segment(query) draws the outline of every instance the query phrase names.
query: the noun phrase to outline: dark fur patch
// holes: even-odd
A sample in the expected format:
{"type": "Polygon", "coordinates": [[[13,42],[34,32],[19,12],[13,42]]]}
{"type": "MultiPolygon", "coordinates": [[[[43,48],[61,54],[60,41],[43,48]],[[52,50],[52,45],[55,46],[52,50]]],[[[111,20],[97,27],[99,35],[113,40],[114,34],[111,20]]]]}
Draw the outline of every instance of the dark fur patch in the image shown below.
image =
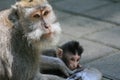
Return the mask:
{"type": "Polygon", "coordinates": [[[80,55],[83,53],[83,49],[81,45],[80,45],[78,41],[70,41],[66,43],[59,47],[63,50],[63,52],[64,54],[68,52],[70,52],[70,53],[75,55],[77,51],[79,56],[80,55]]]}

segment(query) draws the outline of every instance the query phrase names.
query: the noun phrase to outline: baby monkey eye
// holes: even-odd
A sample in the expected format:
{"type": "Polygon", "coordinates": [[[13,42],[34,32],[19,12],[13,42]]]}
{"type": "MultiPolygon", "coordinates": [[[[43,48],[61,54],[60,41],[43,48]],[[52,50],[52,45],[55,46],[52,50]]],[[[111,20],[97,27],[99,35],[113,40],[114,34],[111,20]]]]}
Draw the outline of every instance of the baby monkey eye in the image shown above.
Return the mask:
{"type": "Polygon", "coordinates": [[[69,59],[72,61],[74,61],[74,58],[69,59]]]}
{"type": "Polygon", "coordinates": [[[77,59],[77,61],[78,63],[80,59],[77,59]]]}

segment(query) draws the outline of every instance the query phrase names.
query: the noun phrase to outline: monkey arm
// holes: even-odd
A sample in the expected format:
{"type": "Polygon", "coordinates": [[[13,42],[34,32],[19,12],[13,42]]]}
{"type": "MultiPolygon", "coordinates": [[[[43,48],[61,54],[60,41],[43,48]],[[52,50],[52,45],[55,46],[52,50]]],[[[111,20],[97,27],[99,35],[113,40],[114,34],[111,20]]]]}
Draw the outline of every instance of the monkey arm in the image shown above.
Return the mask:
{"type": "Polygon", "coordinates": [[[40,68],[41,70],[45,70],[54,69],[62,71],[66,76],[69,76],[70,73],[71,75],[72,71],[68,68],[67,67],[64,63],[63,61],[58,58],[46,56],[42,55],[41,57],[40,64],[41,65],[40,68]]]}
{"type": "Polygon", "coordinates": [[[56,58],[52,57],[45,56],[41,56],[40,64],[42,65],[41,68],[42,69],[56,69],[57,68],[58,69],[60,61],[56,58]]]}

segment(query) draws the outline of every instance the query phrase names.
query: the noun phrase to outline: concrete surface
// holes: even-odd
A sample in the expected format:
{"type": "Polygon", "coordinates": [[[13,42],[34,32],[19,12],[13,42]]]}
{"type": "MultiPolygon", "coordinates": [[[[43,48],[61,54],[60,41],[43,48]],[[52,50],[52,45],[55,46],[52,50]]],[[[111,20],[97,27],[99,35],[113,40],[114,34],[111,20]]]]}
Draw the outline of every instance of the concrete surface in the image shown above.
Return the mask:
{"type": "MultiPolygon", "coordinates": [[[[63,30],[60,42],[59,41],[59,45],[71,40],[76,40],[80,42],[84,49],[84,54],[83,52],[81,63],[86,66],[89,66],[94,67],[100,70],[103,74],[103,80],[120,80],[120,37],[120,1],[118,0],[49,0],[54,9],[57,16],[61,24],[62,30],[63,30]]],[[[16,1],[14,0],[0,0],[0,10],[4,9],[10,6],[10,4],[14,3],[16,1]]]]}

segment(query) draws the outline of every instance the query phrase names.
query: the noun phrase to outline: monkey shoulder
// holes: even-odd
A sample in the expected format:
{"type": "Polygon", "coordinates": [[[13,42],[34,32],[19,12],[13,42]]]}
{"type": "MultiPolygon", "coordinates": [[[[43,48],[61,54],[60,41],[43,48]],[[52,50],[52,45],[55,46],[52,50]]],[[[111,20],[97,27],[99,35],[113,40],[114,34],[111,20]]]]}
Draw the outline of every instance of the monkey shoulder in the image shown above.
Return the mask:
{"type": "Polygon", "coordinates": [[[10,15],[12,11],[11,7],[10,9],[5,9],[7,10],[0,11],[0,31],[4,31],[5,28],[6,30],[12,28],[13,24],[9,19],[9,15],[10,15]]]}

